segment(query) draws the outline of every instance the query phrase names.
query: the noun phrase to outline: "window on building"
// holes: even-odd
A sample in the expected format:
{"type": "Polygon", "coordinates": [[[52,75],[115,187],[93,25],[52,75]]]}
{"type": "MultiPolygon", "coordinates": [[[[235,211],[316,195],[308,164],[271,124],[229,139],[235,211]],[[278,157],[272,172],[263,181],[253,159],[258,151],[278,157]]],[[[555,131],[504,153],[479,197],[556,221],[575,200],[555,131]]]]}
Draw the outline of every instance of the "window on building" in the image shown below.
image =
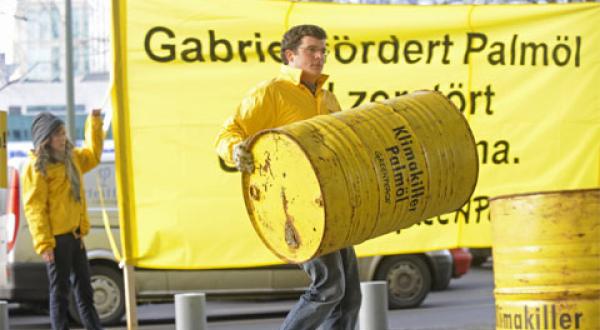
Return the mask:
{"type": "Polygon", "coordinates": [[[27,113],[36,114],[40,112],[48,111],[48,106],[44,105],[37,105],[33,106],[27,106],[27,113]]]}
{"type": "Polygon", "coordinates": [[[8,111],[8,115],[21,115],[21,106],[9,106],[8,111]]]}
{"type": "Polygon", "coordinates": [[[61,28],[62,26],[60,14],[57,8],[53,6],[51,13],[51,33],[52,39],[58,39],[60,38],[61,28]]]}
{"type": "Polygon", "coordinates": [[[62,105],[51,105],[47,107],[50,112],[54,114],[61,114],[66,112],[66,106],[62,105]]]}
{"type": "MultiPolygon", "coordinates": [[[[32,106],[27,106],[26,110],[28,114],[34,115],[40,112],[48,111],[56,115],[62,115],[66,114],[66,105],[34,105],[32,106]]],[[[81,104],[77,104],[73,107],[76,114],[86,114],[86,109],[85,105],[81,104]]]]}
{"type": "Polygon", "coordinates": [[[51,80],[54,81],[60,81],[61,75],[61,60],[60,47],[52,47],[51,60],[51,69],[52,75],[51,80]]]}

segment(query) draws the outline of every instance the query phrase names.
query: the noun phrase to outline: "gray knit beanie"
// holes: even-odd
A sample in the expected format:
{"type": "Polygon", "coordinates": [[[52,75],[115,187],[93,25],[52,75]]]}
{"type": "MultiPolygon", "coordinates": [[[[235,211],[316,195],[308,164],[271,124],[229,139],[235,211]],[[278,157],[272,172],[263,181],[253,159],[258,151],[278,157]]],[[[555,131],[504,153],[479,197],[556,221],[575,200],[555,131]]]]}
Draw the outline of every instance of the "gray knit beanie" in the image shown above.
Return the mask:
{"type": "Polygon", "coordinates": [[[48,112],[43,112],[36,115],[32,123],[31,131],[34,149],[37,149],[39,145],[51,135],[60,125],[64,125],[64,123],[61,119],[54,115],[48,112]]]}

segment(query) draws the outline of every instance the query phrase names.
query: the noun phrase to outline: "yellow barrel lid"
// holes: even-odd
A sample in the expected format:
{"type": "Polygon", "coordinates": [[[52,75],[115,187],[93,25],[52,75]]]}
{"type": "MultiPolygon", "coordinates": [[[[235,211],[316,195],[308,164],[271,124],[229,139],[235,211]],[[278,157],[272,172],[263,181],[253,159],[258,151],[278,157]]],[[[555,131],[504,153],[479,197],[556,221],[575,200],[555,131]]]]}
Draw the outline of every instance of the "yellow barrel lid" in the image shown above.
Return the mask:
{"type": "Polygon", "coordinates": [[[279,257],[289,262],[299,262],[311,259],[318,251],[325,229],[325,209],[320,186],[312,165],[302,148],[290,135],[274,130],[264,131],[255,137],[250,144],[250,149],[254,157],[255,169],[253,173],[244,173],[242,177],[243,191],[246,206],[253,225],[259,236],[268,248],[279,257]]]}

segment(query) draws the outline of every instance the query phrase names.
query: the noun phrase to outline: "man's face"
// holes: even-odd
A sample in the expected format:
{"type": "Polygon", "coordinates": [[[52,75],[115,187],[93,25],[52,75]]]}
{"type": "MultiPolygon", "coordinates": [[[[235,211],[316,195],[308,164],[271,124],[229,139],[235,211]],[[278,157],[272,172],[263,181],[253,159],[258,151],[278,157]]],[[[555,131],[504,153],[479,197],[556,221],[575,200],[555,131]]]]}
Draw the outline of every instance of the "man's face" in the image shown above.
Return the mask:
{"type": "Polygon", "coordinates": [[[301,43],[295,52],[288,50],[285,53],[288,60],[288,65],[295,68],[301,69],[303,72],[303,80],[308,80],[311,82],[315,82],[321,74],[324,66],[326,54],[325,55],[326,47],[325,41],[311,36],[305,36],[301,39],[301,43]]]}

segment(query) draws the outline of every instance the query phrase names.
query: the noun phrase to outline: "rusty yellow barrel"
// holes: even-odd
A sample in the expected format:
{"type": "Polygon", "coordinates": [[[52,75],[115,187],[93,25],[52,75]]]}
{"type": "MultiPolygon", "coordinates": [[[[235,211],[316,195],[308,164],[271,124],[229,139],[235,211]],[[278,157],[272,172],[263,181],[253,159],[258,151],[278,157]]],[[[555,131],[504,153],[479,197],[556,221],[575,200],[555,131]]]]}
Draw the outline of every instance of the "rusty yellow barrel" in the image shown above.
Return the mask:
{"type": "Polygon", "coordinates": [[[600,329],[600,189],[590,189],[504,196],[491,199],[491,205],[496,311],[496,329],[600,329]]]}
{"type": "Polygon", "coordinates": [[[269,249],[285,261],[298,263],[397,230],[408,227],[421,220],[458,209],[467,201],[474,190],[477,178],[478,164],[474,138],[465,119],[455,106],[438,92],[421,91],[384,102],[370,104],[331,115],[325,115],[262,132],[253,137],[249,145],[255,161],[255,171],[242,176],[244,196],[248,212],[256,232],[269,249]]]}

